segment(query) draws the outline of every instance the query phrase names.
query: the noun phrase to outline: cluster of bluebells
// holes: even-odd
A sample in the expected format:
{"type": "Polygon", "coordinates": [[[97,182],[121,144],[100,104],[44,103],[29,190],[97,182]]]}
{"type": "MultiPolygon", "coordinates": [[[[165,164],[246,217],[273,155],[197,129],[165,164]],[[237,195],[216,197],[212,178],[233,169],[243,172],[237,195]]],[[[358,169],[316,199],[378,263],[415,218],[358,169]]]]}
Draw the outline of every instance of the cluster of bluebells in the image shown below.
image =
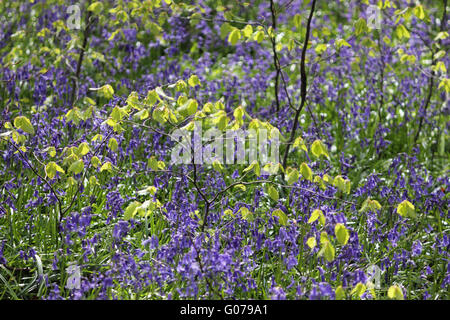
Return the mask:
{"type": "MultiPolygon", "coordinates": [[[[200,192],[188,178],[193,166],[170,166],[155,175],[146,164],[149,158],[169,160],[172,141],[159,131],[150,132],[144,127],[131,125],[122,132],[113,132],[104,121],[116,105],[124,105],[131,90],[144,97],[150,89],[197,75],[202,85],[190,90],[200,105],[222,98],[227,113],[243,103],[250,117],[261,119],[288,133],[294,122],[294,111],[289,108],[289,99],[300,100],[298,85],[290,85],[278,91],[281,107],[277,113],[273,90],[276,71],[273,64],[272,47],[252,41],[231,46],[221,35],[220,24],[204,19],[193,25],[185,16],[169,15],[157,38],[145,32],[145,22],[125,24],[118,35],[107,41],[119,27],[98,23],[92,27],[86,61],[80,68],[76,87],[73,81],[79,55],[76,46],[67,51],[62,63],[52,64],[54,53],[46,53],[33,62],[19,64],[3,63],[16,33],[33,25],[38,32],[46,28],[57,35],[52,46],[64,49],[70,47],[71,30],[57,30],[58,22],[68,18],[64,6],[45,6],[33,23],[30,16],[15,21],[1,20],[0,43],[0,94],[2,98],[1,125],[21,114],[28,114],[35,131],[26,141],[27,151],[21,153],[10,143],[0,143],[0,264],[12,269],[25,266],[33,271],[42,259],[46,291],[39,291],[44,299],[198,298],[336,299],[336,287],[341,286],[349,293],[360,283],[368,284],[369,266],[376,265],[381,271],[381,285],[385,289],[399,282],[406,297],[425,299],[438,297],[449,290],[450,276],[448,192],[450,181],[429,158],[435,154],[418,145],[407,153],[395,136],[418,126],[420,116],[425,119],[424,131],[437,127],[444,97],[435,82],[432,102],[426,103],[429,74],[416,65],[400,65],[399,48],[420,59],[433,40],[427,31],[430,25],[416,18],[408,45],[390,46],[387,41],[378,41],[378,46],[368,46],[351,34],[345,39],[350,45],[334,50],[335,38],[326,39],[329,48],[322,55],[329,56],[326,65],[314,49],[307,49],[309,60],[308,106],[301,115],[299,133],[308,145],[320,136],[332,152],[332,160],[307,161],[317,175],[340,174],[355,181],[350,194],[344,196],[332,184],[323,189],[303,178],[296,182],[276,201],[270,200],[264,188],[258,185],[248,188],[250,196],[225,194],[205,218],[202,194],[211,197],[242,177],[238,170],[228,177],[205,166],[196,166],[200,192]],[[33,174],[30,164],[40,167],[52,159],[46,149],[53,146],[58,153],[88,141],[92,150],[85,157],[87,164],[98,148],[103,162],[109,161],[117,170],[109,176],[91,167],[99,185],[91,187],[83,173],[74,177],[81,182],[79,191],[58,186],[58,177],[49,181],[33,174]],[[155,198],[161,202],[161,209],[151,217],[123,219],[128,203],[139,199],[135,192],[148,184],[157,187],[155,198]],[[313,238],[320,243],[322,232],[333,235],[337,223],[345,225],[349,232],[348,244],[336,248],[335,258],[331,262],[319,254],[320,245],[310,248],[306,240],[313,238]],[[77,122],[68,120],[65,115],[73,108],[71,97],[74,90],[79,104],[88,96],[97,103],[95,113],[77,122]],[[81,268],[80,286],[75,288],[64,287],[68,265],[74,263],[81,268]],[[399,216],[395,208],[404,200],[412,201],[418,214],[417,221],[399,216]],[[113,85],[115,93],[107,102],[97,99],[91,88],[99,88],[106,83],[113,85]],[[92,133],[115,138],[119,146],[114,152],[99,141],[92,141],[92,133]],[[361,205],[367,198],[379,200],[382,208],[360,212],[361,205]],[[327,222],[323,225],[307,222],[315,209],[321,209],[327,222]],[[70,206],[64,217],[51,219],[58,211],[58,200],[68,198],[64,208],[70,206]],[[284,226],[272,214],[277,208],[288,214],[288,223],[284,226]],[[15,223],[24,239],[14,239],[9,226],[15,223]],[[248,220],[239,213],[243,207],[255,213],[255,219],[248,220]],[[48,232],[53,242],[44,237],[34,238],[34,232],[48,232]],[[20,213],[21,222],[11,218],[20,213]],[[12,259],[18,266],[8,266],[12,259]],[[394,94],[387,89],[395,85],[394,94]]],[[[289,23],[292,11],[306,17],[310,8],[299,0],[290,2],[290,10],[279,12],[278,25],[289,23]]],[[[270,2],[251,0],[254,21],[271,21],[270,2]]],[[[391,18],[396,8],[388,8],[378,38],[390,38],[397,22],[391,18]]],[[[299,47],[289,51],[284,47],[280,52],[280,65],[295,65],[303,49],[299,47]]],[[[340,14],[350,26],[357,12],[362,12],[360,1],[350,1],[340,14]]],[[[323,25],[334,23],[330,11],[312,20],[312,29],[322,30],[323,25]]],[[[205,1],[197,1],[206,16],[226,21],[225,13],[212,10],[205,1]]],[[[31,12],[45,0],[20,3],[20,12],[31,12]]],[[[342,37],[348,27],[340,22],[333,31],[342,37]]],[[[365,299],[377,298],[368,290],[359,297],[365,299]]],[[[42,36],[34,39],[50,45],[42,36]]],[[[296,165],[296,150],[290,160],[296,165]]],[[[312,34],[313,42],[324,41],[312,34]]],[[[407,0],[398,2],[407,7],[407,0]]],[[[280,6],[286,1],[274,1],[280,6]]]]}

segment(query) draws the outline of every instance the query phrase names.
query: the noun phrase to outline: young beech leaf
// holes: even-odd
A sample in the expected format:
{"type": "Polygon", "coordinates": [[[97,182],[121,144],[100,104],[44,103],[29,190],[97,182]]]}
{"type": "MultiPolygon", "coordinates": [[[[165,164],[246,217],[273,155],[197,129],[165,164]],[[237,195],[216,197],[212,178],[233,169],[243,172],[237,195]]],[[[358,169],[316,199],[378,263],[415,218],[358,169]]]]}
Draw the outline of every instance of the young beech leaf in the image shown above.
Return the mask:
{"type": "Polygon", "coordinates": [[[403,300],[404,300],[404,297],[402,291],[400,287],[396,285],[392,285],[388,290],[388,296],[390,299],[403,300]]]}
{"type": "Polygon", "coordinates": [[[125,220],[129,220],[133,218],[136,215],[138,208],[141,204],[141,203],[137,201],[133,201],[135,202],[130,203],[124,212],[124,218],[125,220]]]}
{"type": "Polygon", "coordinates": [[[247,208],[245,207],[241,207],[238,212],[241,213],[243,219],[245,220],[249,220],[249,221],[253,219],[253,215],[251,211],[247,208]]]}
{"type": "Polygon", "coordinates": [[[113,152],[117,150],[118,148],[118,143],[116,139],[114,138],[110,138],[108,144],[108,146],[113,152]]]}
{"type": "Polygon", "coordinates": [[[241,37],[241,33],[239,29],[236,28],[231,31],[228,37],[228,41],[231,45],[235,46],[241,37]]]}
{"type": "Polygon", "coordinates": [[[366,286],[362,283],[360,282],[355,286],[356,287],[352,289],[351,294],[351,295],[355,296],[360,297],[364,294],[366,290],[366,286]]]}
{"type": "Polygon", "coordinates": [[[325,146],[322,142],[321,140],[315,140],[311,146],[311,151],[315,157],[316,156],[318,158],[322,155],[328,158],[329,158],[326,147],[325,146]]]}
{"type": "Polygon", "coordinates": [[[84,142],[82,142],[78,147],[78,152],[80,156],[83,156],[87,154],[90,150],[88,143],[84,142]]]}
{"type": "Polygon", "coordinates": [[[361,208],[359,212],[374,211],[379,210],[381,209],[381,205],[377,200],[373,200],[368,197],[363,203],[361,208]]]}
{"type": "Polygon", "coordinates": [[[19,116],[14,119],[14,125],[15,127],[20,129],[29,134],[34,134],[35,132],[33,127],[30,121],[27,117],[23,116],[19,116]]]}
{"type": "Polygon", "coordinates": [[[296,182],[298,181],[300,175],[297,169],[289,167],[289,168],[286,169],[286,174],[285,178],[288,184],[291,185],[296,182]]]}
{"type": "Polygon", "coordinates": [[[271,185],[269,185],[267,189],[267,192],[271,199],[275,201],[278,201],[279,197],[279,194],[277,190],[271,185]]]}
{"type": "Polygon", "coordinates": [[[338,241],[341,245],[346,245],[349,239],[349,233],[345,226],[343,224],[339,223],[338,222],[335,226],[335,234],[338,241]]]}
{"type": "Polygon", "coordinates": [[[253,29],[252,25],[246,25],[242,30],[243,35],[247,38],[250,38],[251,37],[253,33],[253,29]]]}
{"type": "Polygon", "coordinates": [[[308,246],[312,249],[316,246],[317,242],[315,238],[316,237],[312,237],[308,238],[306,243],[307,243],[308,246]]]}
{"type": "Polygon", "coordinates": [[[333,246],[330,241],[325,241],[320,251],[319,252],[319,256],[321,256],[323,255],[325,259],[329,262],[331,262],[334,260],[335,256],[335,250],[333,246]]]}
{"type": "Polygon", "coordinates": [[[91,163],[94,168],[97,168],[101,163],[100,159],[96,156],[93,156],[91,159],[91,163]]]}
{"type": "Polygon", "coordinates": [[[312,181],[313,174],[311,169],[310,168],[307,164],[303,162],[300,167],[300,172],[302,175],[306,180],[312,181]]]}
{"type": "Polygon", "coordinates": [[[201,84],[199,79],[197,75],[191,75],[191,76],[188,80],[188,84],[192,87],[194,87],[198,85],[200,86],[201,84]]]}
{"type": "Polygon", "coordinates": [[[46,165],[45,170],[46,174],[49,179],[53,179],[56,175],[56,172],[59,172],[64,173],[64,171],[59,165],[52,161],[53,162],[50,162],[46,165]]]}
{"type": "Polygon", "coordinates": [[[112,172],[113,170],[113,164],[112,166],[111,162],[108,161],[106,162],[101,166],[100,171],[101,172],[105,171],[105,170],[109,172],[112,172]]]}
{"type": "Polygon", "coordinates": [[[416,214],[414,205],[410,202],[407,200],[402,201],[397,207],[397,213],[403,217],[412,218],[416,218],[416,214]]]}
{"type": "Polygon", "coordinates": [[[278,218],[279,223],[284,226],[286,226],[288,221],[288,218],[286,214],[280,209],[277,209],[272,212],[272,214],[273,216],[277,216],[278,218]]]}
{"type": "Polygon", "coordinates": [[[238,184],[233,187],[241,190],[245,192],[246,190],[246,188],[244,184],[238,184]]]}
{"type": "Polygon", "coordinates": [[[80,159],[72,163],[68,170],[69,173],[72,173],[76,175],[82,172],[84,168],[84,164],[83,160],[80,159]]]}
{"type": "Polygon", "coordinates": [[[345,292],[342,286],[340,286],[336,288],[335,292],[336,300],[343,300],[347,297],[346,296],[345,292]]]}
{"type": "Polygon", "coordinates": [[[318,209],[315,209],[312,213],[308,221],[310,224],[314,222],[319,219],[319,222],[322,224],[320,225],[324,225],[326,221],[326,219],[324,215],[322,210],[318,209]]]}

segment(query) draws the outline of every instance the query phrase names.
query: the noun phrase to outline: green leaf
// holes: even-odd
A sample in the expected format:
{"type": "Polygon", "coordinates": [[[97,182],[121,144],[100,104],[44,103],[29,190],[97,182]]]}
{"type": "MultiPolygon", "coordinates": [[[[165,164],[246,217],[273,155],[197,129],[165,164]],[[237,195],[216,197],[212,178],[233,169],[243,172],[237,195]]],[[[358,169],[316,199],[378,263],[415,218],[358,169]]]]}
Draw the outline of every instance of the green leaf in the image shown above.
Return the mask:
{"type": "Polygon", "coordinates": [[[415,208],[413,204],[407,200],[402,201],[397,207],[397,213],[401,216],[407,218],[416,218],[417,214],[416,216],[415,208]]]}
{"type": "Polygon", "coordinates": [[[98,89],[100,94],[108,100],[112,98],[114,94],[114,90],[111,85],[108,84],[103,86],[98,89]]]}
{"type": "Polygon", "coordinates": [[[251,164],[246,168],[243,171],[243,173],[247,172],[253,169],[254,173],[259,177],[261,173],[260,171],[260,167],[258,162],[256,161],[258,160],[253,160],[251,164]]]}
{"type": "Polygon", "coordinates": [[[301,26],[301,21],[302,19],[300,14],[295,14],[293,19],[294,25],[298,30],[301,26]]]}
{"type": "Polygon", "coordinates": [[[334,260],[335,256],[335,250],[333,246],[330,241],[325,241],[325,242],[322,248],[319,252],[319,256],[323,255],[328,262],[332,262],[334,260]]]}
{"type": "Polygon", "coordinates": [[[97,1],[88,6],[90,7],[86,10],[93,12],[95,15],[99,15],[100,13],[103,9],[103,3],[99,1],[97,1]]]}
{"type": "Polygon", "coordinates": [[[307,164],[303,162],[300,167],[300,172],[303,177],[307,180],[312,181],[313,174],[311,169],[310,168],[307,164]]]}
{"type": "Polygon", "coordinates": [[[404,38],[408,39],[410,38],[410,34],[409,32],[403,24],[399,24],[396,28],[395,32],[398,38],[400,39],[404,38]]]}
{"type": "Polygon", "coordinates": [[[140,202],[136,201],[134,201],[128,205],[124,212],[124,218],[125,220],[129,220],[133,218],[136,214],[138,209],[141,204],[140,202]]]}
{"type": "MultiPolygon", "coordinates": [[[[218,159],[215,159],[212,164],[212,165],[214,169],[215,170],[219,172],[221,172],[222,171],[224,167],[223,166],[218,159]]],[[[244,187],[244,192],[245,190],[245,186],[241,184],[242,185],[239,185],[244,187]]]]}
{"type": "Polygon", "coordinates": [[[350,193],[351,182],[347,179],[345,179],[340,175],[339,175],[335,177],[333,181],[334,186],[338,188],[341,191],[348,194],[350,193]]]}
{"type": "Polygon", "coordinates": [[[78,152],[80,156],[83,156],[87,154],[90,150],[89,146],[87,142],[82,142],[78,147],[78,152]]]}
{"type": "Polygon", "coordinates": [[[346,245],[349,239],[349,233],[345,226],[343,224],[339,223],[338,222],[335,226],[335,234],[338,241],[341,245],[346,245]]]}
{"type": "Polygon", "coordinates": [[[263,31],[260,31],[256,32],[253,39],[259,43],[261,43],[264,39],[265,35],[263,31]]]}
{"type": "Polygon", "coordinates": [[[382,208],[380,203],[376,200],[372,200],[369,196],[363,203],[363,204],[359,212],[374,211],[380,210],[382,208]]]}
{"type": "Polygon", "coordinates": [[[311,146],[311,152],[312,152],[314,156],[319,157],[322,155],[328,158],[329,158],[329,155],[328,155],[326,146],[323,144],[321,140],[315,140],[311,146]]]}
{"type": "Polygon", "coordinates": [[[104,170],[111,172],[113,171],[113,164],[112,166],[111,162],[108,161],[106,162],[101,166],[100,171],[101,172],[106,171],[104,170]]]}
{"type": "Polygon", "coordinates": [[[346,40],[342,39],[338,39],[335,43],[337,49],[340,49],[342,46],[351,47],[351,46],[346,40]]]}
{"type": "Polygon", "coordinates": [[[69,173],[72,173],[76,175],[82,172],[84,168],[84,163],[81,159],[72,163],[68,170],[69,173]]]}
{"type": "Polygon", "coordinates": [[[289,168],[286,169],[286,176],[285,178],[288,184],[288,185],[292,185],[293,183],[297,182],[300,176],[300,175],[297,169],[289,167],[289,168]]]}
{"type": "Polygon", "coordinates": [[[312,237],[308,238],[306,243],[307,243],[308,246],[312,249],[316,246],[317,242],[315,238],[316,237],[312,237]]]}
{"type": "Polygon", "coordinates": [[[118,143],[116,139],[112,137],[113,138],[110,138],[108,142],[108,146],[113,152],[117,150],[118,148],[118,143]]]}
{"type": "Polygon", "coordinates": [[[317,220],[319,219],[319,222],[322,224],[320,225],[325,225],[326,219],[324,215],[322,210],[318,209],[315,209],[312,213],[308,221],[309,224],[311,224],[317,220]]]}
{"type": "Polygon", "coordinates": [[[51,180],[56,176],[56,172],[59,172],[64,173],[64,171],[59,165],[54,162],[50,162],[46,165],[45,170],[46,174],[49,179],[51,180]]]}
{"type": "Polygon", "coordinates": [[[392,285],[388,290],[388,296],[390,299],[403,300],[404,300],[403,292],[402,291],[400,287],[396,285],[392,285]]]}
{"type": "Polygon", "coordinates": [[[96,156],[93,156],[91,159],[91,163],[96,169],[101,163],[100,159],[96,156]]]}
{"type": "Polygon", "coordinates": [[[360,297],[364,294],[366,290],[366,287],[363,283],[359,282],[351,292],[351,294],[355,296],[360,297]]]}
{"type": "Polygon", "coordinates": [[[274,216],[277,216],[279,218],[278,220],[281,225],[286,226],[288,221],[288,218],[286,214],[280,209],[277,209],[272,212],[273,217],[274,216]]]}
{"type": "Polygon", "coordinates": [[[246,220],[253,220],[253,214],[249,209],[245,207],[241,207],[238,212],[240,212],[242,216],[243,219],[246,220]]]}
{"type": "Polygon", "coordinates": [[[15,127],[20,129],[27,133],[32,134],[36,133],[30,121],[27,117],[23,116],[19,116],[14,119],[14,125],[15,127]]]}
{"type": "Polygon", "coordinates": [[[418,5],[413,9],[414,15],[421,20],[423,20],[425,17],[425,13],[422,5],[418,5]]]}
{"type": "Polygon", "coordinates": [[[194,99],[188,99],[178,110],[178,111],[182,116],[187,117],[191,115],[196,113],[198,109],[198,102],[194,99]]]}
{"type": "Polygon", "coordinates": [[[231,31],[228,37],[228,41],[231,45],[235,46],[241,37],[241,33],[239,29],[235,28],[231,31]]]}
{"type": "Polygon", "coordinates": [[[237,188],[245,192],[246,190],[246,188],[244,184],[238,184],[233,187],[236,188],[237,188]]]}
{"type": "Polygon", "coordinates": [[[355,33],[357,36],[363,33],[367,30],[367,26],[366,21],[364,18],[359,18],[355,23],[355,33]]]}
{"type": "Polygon", "coordinates": [[[294,142],[293,147],[294,148],[299,148],[305,151],[306,152],[308,152],[306,145],[302,137],[297,137],[294,142]]]}
{"type": "Polygon", "coordinates": [[[192,76],[188,79],[188,83],[191,87],[200,86],[201,84],[199,79],[198,76],[194,75],[190,75],[192,76]]]}
{"type": "Polygon", "coordinates": [[[336,288],[335,292],[335,296],[336,300],[343,300],[347,297],[346,296],[345,292],[342,286],[340,286],[336,288]]]}
{"type": "Polygon", "coordinates": [[[233,113],[234,117],[239,124],[240,125],[244,124],[243,123],[244,110],[242,106],[240,106],[236,108],[233,113]]]}
{"type": "Polygon", "coordinates": [[[253,33],[253,29],[252,25],[249,25],[249,24],[245,26],[242,30],[243,35],[247,38],[250,38],[251,37],[253,33]]]}
{"type": "Polygon", "coordinates": [[[269,185],[267,189],[268,194],[272,200],[277,201],[278,201],[279,197],[279,194],[277,190],[271,185],[269,185]]]}

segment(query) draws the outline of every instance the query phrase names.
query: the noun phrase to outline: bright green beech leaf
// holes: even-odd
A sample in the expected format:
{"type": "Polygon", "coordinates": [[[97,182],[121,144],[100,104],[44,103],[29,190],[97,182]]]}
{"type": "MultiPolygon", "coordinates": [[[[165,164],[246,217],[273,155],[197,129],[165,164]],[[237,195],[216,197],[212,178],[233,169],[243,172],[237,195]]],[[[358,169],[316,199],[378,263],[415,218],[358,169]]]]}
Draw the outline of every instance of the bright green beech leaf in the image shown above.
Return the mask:
{"type": "Polygon", "coordinates": [[[325,241],[320,251],[319,252],[319,256],[323,256],[328,262],[332,262],[334,260],[335,256],[335,250],[333,246],[330,241],[325,241]]]}
{"type": "Polygon", "coordinates": [[[35,132],[34,128],[28,118],[24,116],[19,116],[14,119],[14,125],[15,127],[20,129],[29,134],[34,134],[35,132]]]}
{"type": "Polygon", "coordinates": [[[328,158],[329,157],[326,146],[323,144],[321,140],[315,140],[311,146],[311,152],[312,152],[314,156],[319,157],[322,155],[328,158]]]}
{"type": "Polygon", "coordinates": [[[83,156],[87,154],[90,150],[89,146],[87,142],[82,142],[78,147],[78,152],[80,156],[83,156]]]}
{"type": "Polygon", "coordinates": [[[250,221],[254,219],[253,214],[249,209],[245,207],[241,207],[238,212],[240,212],[242,216],[243,219],[246,220],[250,221]]]}
{"type": "Polygon", "coordinates": [[[201,85],[200,81],[197,75],[192,75],[188,80],[188,84],[192,87],[194,87],[198,85],[199,86],[201,85]]]}
{"type": "Polygon", "coordinates": [[[64,170],[56,163],[52,161],[53,162],[50,162],[46,165],[45,170],[46,174],[49,179],[53,179],[56,175],[56,172],[64,173],[64,170]]]}
{"type": "Polygon", "coordinates": [[[82,172],[84,168],[84,164],[83,160],[80,159],[72,163],[68,170],[69,173],[72,173],[76,175],[82,172]]]}
{"type": "Polygon", "coordinates": [[[303,162],[300,167],[300,172],[303,177],[307,180],[312,181],[313,175],[312,171],[309,166],[305,163],[303,162]]]}
{"type": "Polygon", "coordinates": [[[312,213],[308,221],[310,224],[314,222],[319,219],[319,222],[322,224],[320,225],[325,225],[326,219],[324,215],[322,210],[318,209],[315,209],[312,213]]]}
{"type": "Polygon", "coordinates": [[[182,116],[187,117],[196,113],[198,109],[198,102],[194,99],[188,99],[178,110],[178,111],[182,116]]]}
{"type": "Polygon", "coordinates": [[[136,214],[141,203],[137,201],[133,201],[135,202],[130,203],[124,212],[124,218],[125,220],[129,220],[133,218],[136,214]]]}
{"type": "Polygon", "coordinates": [[[400,300],[404,300],[404,297],[402,291],[400,287],[396,285],[392,285],[388,290],[388,297],[391,299],[400,300]]]}
{"type": "Polygon", "coordinates": [[[111,162],[108,161],[106,162],[101,166],[100,171],[100,172],[107,171],[112,172],[113,170],[113,164],[112,166],[111,162]]]}
{"type": "Polygon", "coordinates": [[[247,38],[250,38],[251,37],[253,33],[253,29],[252,25],[246,25],[242,30],[243,35],[247,38]]]}
{"type": "Polygon", "coordinates": [[[345,226],[343,224],[339,223],[338,222],[335,226],[335,234],[338,241],[341,245],[346,245],[349,239],[349,233],[345,226]]]}
{"type": "Polygon", "coordinates": [[[367,288],[366,287],[363,283],[360,282],[352,289],[351,294],[351,295],[355,296],[360,297],[364,294],[367,288]]]}
{"type": "Polygon", "coordinates": [[[315,238],[316,237],[312,237],[308,238],[306,243],[307,243],[308,246],[312,249],[316,246],[317,242],[315,238]]]}
{"type": "Polygon", "coordinates": [[[97,168],[101,163],[100,159],[96,156],[93,156],[91,159],[91,163],[94,168],[97,168]]]}
{"type": "Polygon", "coordinates": [[[360,212],[372,211],[376,211],[381,209],[382,208],[380,203],[376,200],[372,200],[369,196],[363,203],[362,208],[361,206],[360,212]]]}
{"type": "Polygon", "coordinates": [[[345,292],[342,286],[340,286],[336,288],[335,293],[336,300],[343,300],[347,297],[346,296],[345,292]]]}
{"type": "Polygon", "coordinates": [[[350,193],[351,182],[347,179],[345,179],[340,175],[339,175],[335,177],[333,181],[334,186],[338,188],[341,191],[348,194],[350,193]]]}
{"type": "Polygon", "coordinates": [[[110,138],[108,142],[108,146],[113,152],[117,150],[118,148],[118,143],[116,139],[114,138],[110,138]]]}
{"type": "Polygon", "coordinates": [[[279,223],[284,226],[286,226],[288,221],[288,218],[286,214],[280,209],[277,209],[272,212],[272,214],[273,216],[277,216],[278,218],[279,223]]]}
{"type": "Polygon", "coordinates": [[[267,192],[271,199],[275,201],[278,201],[279,198],[279,194],[277,190],[271,185],[269,185],[267,189],[267,192]]]}
{"type": "Polygon", "coordinates": [[[86,10],[93,12],[95,15],[99,15],[103,9],[103,3],[99,1],[97,1],[88,6],[90,7],[86,10]]]}
{"type": "Polygon", "coordinates": [[[407,200],[402,201],[397,207],[397,213],[401,216],[407,218],[416,218],[416,214],[414,205],[410,202],[407,200]]]}
{"type": "Polygon", "coordinates": [[[235,28],[231,31],[228,37],[228,42],[232,45],[236,45],[237,43],[241,37],[241,33],[239,29],[235,28]]]}
{"type": "Polygon", "coordinates": [[[291,185],[298,181],[300,175],[297,169],[289,167],[289,168],[286,169],[286,174],[285,178],[288,184],[291,185]]]}

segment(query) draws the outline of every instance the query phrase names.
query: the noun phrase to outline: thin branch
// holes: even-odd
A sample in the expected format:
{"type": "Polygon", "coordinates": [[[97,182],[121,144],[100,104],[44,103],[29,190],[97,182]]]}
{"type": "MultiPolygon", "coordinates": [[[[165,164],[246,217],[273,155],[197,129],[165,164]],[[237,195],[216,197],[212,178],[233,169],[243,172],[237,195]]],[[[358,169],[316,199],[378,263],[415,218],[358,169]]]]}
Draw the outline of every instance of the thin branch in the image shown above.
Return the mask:
{"type": "MultiPolygon", "coordinates": [[[[316,3],[316,0],[313,0],[310,13],[308,18],[307,25],[306,34],[302,50],[301,57],[300,71],[301,75],[301,100],[300,105],[296,112],[293,124],[291,130],[291,134],[289,140],[291,144],[294,141],[299,119],[300,114],[305,104],[306,99],[307,87],[307,77],[305,67],[306,53],[310,34],[311,28],[311,24],[313,16],[316,3]]],[[[290,145],[289,143],[286,148],[283,160],[283,168],[286,168],[288,155],[290,149],[290,145]]]]}

